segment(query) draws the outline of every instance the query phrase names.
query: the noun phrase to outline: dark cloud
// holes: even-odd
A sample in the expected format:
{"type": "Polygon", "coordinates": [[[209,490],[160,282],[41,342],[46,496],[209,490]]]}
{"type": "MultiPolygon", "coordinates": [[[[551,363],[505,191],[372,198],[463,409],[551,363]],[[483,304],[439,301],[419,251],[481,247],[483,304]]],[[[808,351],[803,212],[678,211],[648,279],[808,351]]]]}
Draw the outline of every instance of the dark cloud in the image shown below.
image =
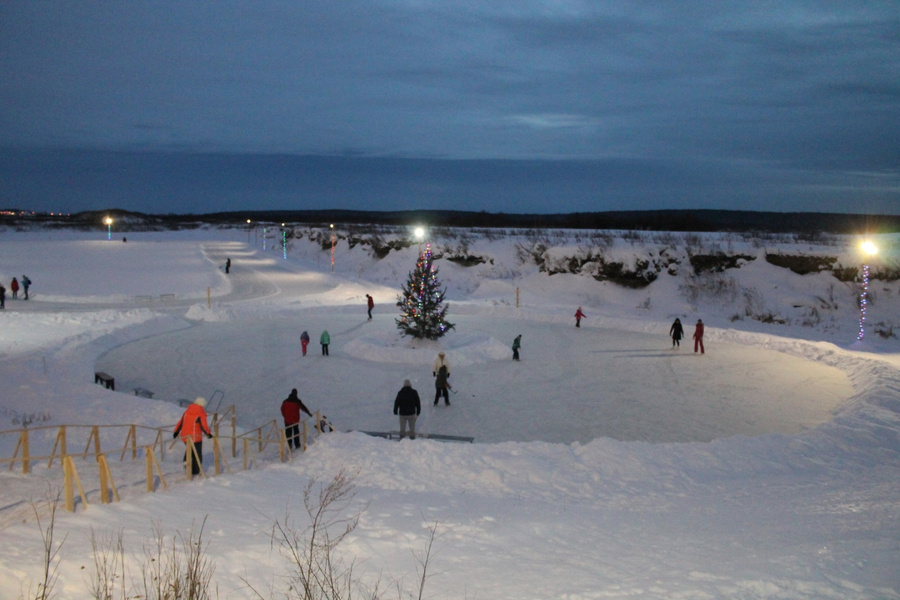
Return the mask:
{"type": "MultiPolygon", "coordinates": [[[[295,155],[448,159],[456,168],[473,160],[522,160],[522,167],[573,161],[596,165],[597,181],[576,176],[569,186],[554,178],[553,186],[585,190],[550,202],[553,209],[585,210],[581,198],[616,182],[615,193],[634,208],[724,206],[766,194],[779,208],[851,210],[847,203],[871,196],[880,209],[898,213],[900,168],[896,139],[900,138],[900,22],[894,1],[857,3],[790,0],[776,4],[694,1],[640,3],[624,2],[314,0],[252,3],[162,2],[40,3],[10,0],[0,8],[0,144],[10,150],[51,148],[101,150],[128,162],[139,156],[209,153],[214,156],[295,155]],[[655,165],[649,180],[623,165],[655,165]],[[722,172],[730,178],[726,185],[716,182],[722,172]]],[[[434,198],[436,189],[454,189],[450,177],[445,177],[420,199],[434,198]]],[[[408,183],[416,177],[404,170],[403,194],[423,189],[408,183]]],[[[455,171],[466,184],[468,168],[455,171]]]]}

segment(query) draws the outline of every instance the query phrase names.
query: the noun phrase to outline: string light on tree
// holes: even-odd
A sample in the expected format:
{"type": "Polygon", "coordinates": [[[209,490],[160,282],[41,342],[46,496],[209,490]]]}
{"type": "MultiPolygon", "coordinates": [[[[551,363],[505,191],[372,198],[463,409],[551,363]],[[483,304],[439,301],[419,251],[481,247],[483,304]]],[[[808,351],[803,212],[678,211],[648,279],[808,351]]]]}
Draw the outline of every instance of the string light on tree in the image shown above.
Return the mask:
{"type": "Polygon", "coordinates": [[[285,228],[285,223],[281,223],[282,230],[281,228],[282,240],[282,249],[283,259],[287,260],[287,232],[285,228]]]}
{"type": "Polygon", "coordinates": [[[334,272],[335,254],[335,241],[334,224],[330,224],[331,234],[331,271],[334,272]]]}
{"type": "Polygon", "coordinates": [[[863,282],[859,303],[860,312],[859,317],[859,327],[858,340],[862,340],[865,334],[865,324],[868,300],[869,278],[869,259],[879,251],[872,241],[867,240],[862,243],[861,248],[863,252],[866,256],[866,260],[863,266],[863,282]]]}
{"type": "Polygon", "coordinates": [[[416,338],[437,339],[447,333],[455,325],[446,321],[446,314],[450,305],[444,304],[447,289],[442,289],[438,277],[438,270],[433,264],[433,257],[430,244],[427,244],[424,251],[419,255],[415,270],[409,273],[408,281],[402,288],[402,295],[398,296],[397,306],[401,309],[401,315],[395,322],[402,333],[416,338]]]}

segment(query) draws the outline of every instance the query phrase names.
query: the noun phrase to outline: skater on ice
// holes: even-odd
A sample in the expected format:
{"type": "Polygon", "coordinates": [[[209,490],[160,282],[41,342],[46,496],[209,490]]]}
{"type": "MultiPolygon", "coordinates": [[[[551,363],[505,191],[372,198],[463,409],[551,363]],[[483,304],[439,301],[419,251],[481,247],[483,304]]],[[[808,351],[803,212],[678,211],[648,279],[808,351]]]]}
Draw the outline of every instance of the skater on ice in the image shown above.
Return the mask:
{"type": "Polygon", "coordinates": [[[310,337],[307,331],[305,329],[300,335],[302,355],[306,356],[307,352],[307,348],[310,341],[310,337]]]}
{"type": "Polygon", "coordinates": [[[580,323],[581,319],[586,317],[587,316],[583,313],[581,305],[579,306],[574,316],[576,320],[576,327],[580,329],[580,323]]]}
{"type": "Polygon", "coordinates": [[[671,327],[670,328],[669,334],[672,340],[672,344],[673,348],[680,348],[680,341],[684,336],[684,332],[682,324],[680,318],[676,318],[671,327]]]}
{"type": "Polygon", "coordinates": [[[417,418],[421,411],[421,405],[420,398],[417,391],[412,387],[409,379],[405,379],[401,389],[397,394],[394,405],[393,414],[399,416],[400,438],[405,437],[407,425],[409,429],[409,438],[414,440],[416,436],[415,429],[415,425],[417,418]]]}
{"type": "Polygon", "coordinates": [[[366,294],[367,301],[368,319],[371,320],[372,318],[372,311],[374,307],[374,301],[373,297],[368,294],[366,294]]]}
{"type": "Polygon", "coordinates": [[[435,390],[434,405],[437,406],[442,395],[446,406],[450,405],[448,392],[449,384],[450,367],[444,352],[440,352],[433,365],[433,375],[435,378],[435,390]]]}
{"type": "Polygon", "coordinates": [[[327,330],[324,330],[320,337],[320,343],[322,350],[322,356],[329,356],[330,335],[327,330]]]}
{"type": "Polygon", "coordinates": [[[703,354],[705,353],[704,344],[703,346],[704,325],[702,320],[698,319],[695,327],[695,331],[693,335],[694,343],[694,352],[697,352],[699,346],[700,353],[703,354]]]}
{"type": "Polygon", "coordinates": [[[521,347],[521,342],[522,334],[518,334],[514,340],[512,345],[513,357],[512,359],[515,361],[519,361],[520,359],[519,351],[521,347]]]}

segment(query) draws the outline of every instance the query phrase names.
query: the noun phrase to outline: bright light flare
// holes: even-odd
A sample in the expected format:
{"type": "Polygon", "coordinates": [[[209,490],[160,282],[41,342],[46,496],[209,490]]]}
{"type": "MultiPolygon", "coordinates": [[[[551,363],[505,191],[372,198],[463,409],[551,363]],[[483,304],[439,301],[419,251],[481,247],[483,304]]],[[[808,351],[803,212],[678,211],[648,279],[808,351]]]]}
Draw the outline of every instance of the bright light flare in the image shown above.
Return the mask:
{"type": "Polygon", "coordinates": [[[861,248],[866,255],[870,256],[874,255],[878,253],[878,249],[876,245],[872,242],[867,240],[861,243],[861,248]]]}

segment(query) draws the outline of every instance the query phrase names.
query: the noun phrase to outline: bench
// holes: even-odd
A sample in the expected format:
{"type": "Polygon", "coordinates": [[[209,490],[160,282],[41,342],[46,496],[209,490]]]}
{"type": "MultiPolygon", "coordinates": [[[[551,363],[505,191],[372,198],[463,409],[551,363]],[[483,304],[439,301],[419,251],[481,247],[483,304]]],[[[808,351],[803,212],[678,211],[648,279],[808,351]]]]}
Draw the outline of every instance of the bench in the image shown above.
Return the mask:
{"type": "Polygon", "coordinates": [[[159,300],[164,303],[171,303],[175,301],[175,294],[171,293],[167,294],[162,294],[159,296],[159,300]]]}
{"type": "Polygon", "coordinates": [[[115,379],[110,375],[104,372],[100,371],[95,373],[95,383],[99,383],[107,388],[111,390],[115,390],[115,379]]]}
{"type": "Polygon", "coordinates": [[[154,398],[153,397],[154,393],[144,388],[138,387],[134,388],[134,392],[135,396],[138,396],[150,399],[154,398]]]}

